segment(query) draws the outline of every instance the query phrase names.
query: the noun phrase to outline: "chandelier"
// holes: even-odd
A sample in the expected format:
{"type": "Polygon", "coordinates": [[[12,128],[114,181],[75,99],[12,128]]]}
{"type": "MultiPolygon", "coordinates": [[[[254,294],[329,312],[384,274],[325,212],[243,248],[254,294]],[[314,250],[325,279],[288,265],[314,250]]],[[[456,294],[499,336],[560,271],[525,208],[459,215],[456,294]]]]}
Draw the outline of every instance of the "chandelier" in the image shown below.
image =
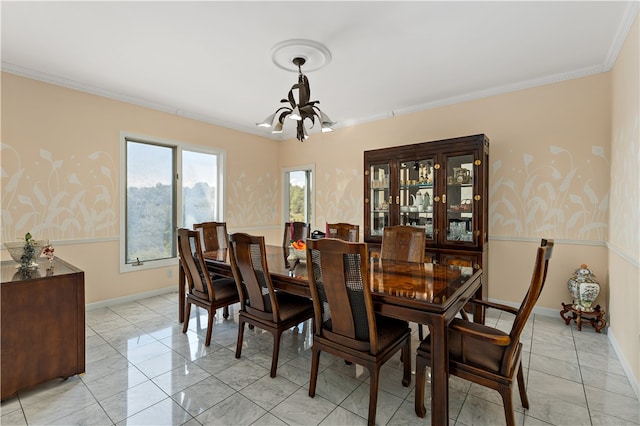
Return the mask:
{"type": "Polygon", "coordinates": [[[256,126],[271,128],[273,134],[283,133],[283,127],[287,118],[297,122],[296,138],[302,142],[310,137],[305,126],[305,119],[311,122],[311,129],[317,122],[320,123],[322,132],[329,132],[333,131],[332,126],[336,124],[318,107],[319,101],[310,101],[310,86],[307,77],[302,73],[301,68],[305,63],[306,59],[300,56],[296,56],[291,61],[293,65],[297,67],[298,71],[298,82],[292,86],[286,99],[282,99],[280,102],[287,105],[280,107],[272,114],[267,117],[256,126]],[[297,100],[294,93],[297,92],[297,100]]]}

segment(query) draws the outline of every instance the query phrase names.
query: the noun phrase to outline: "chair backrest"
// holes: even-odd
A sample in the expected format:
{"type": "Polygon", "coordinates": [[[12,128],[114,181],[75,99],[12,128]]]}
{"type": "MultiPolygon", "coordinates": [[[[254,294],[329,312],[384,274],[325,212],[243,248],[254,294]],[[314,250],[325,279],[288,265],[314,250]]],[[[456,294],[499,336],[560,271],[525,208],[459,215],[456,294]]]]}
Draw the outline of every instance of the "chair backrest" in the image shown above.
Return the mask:
{"type": "Polygon", "coordinates": [[[283,234],[283,247],[288,247],[292,241],[296,241],[301,239],[305,240],[310,238],[310,224],[302,222],[285,222],[283,234]]]}
{"type": "Polygon", "coordinates": [[[205,251],[214,251],[220,249],[224,249],[228,247],[228,235],[226,226],[226,222],[205,222],[201,223],[197,223],[193,225],[193,229],[201,232],[201,235],[205,251]]]}
{"type": "Polygon", "coordinates": [[[191,294],[200,298],[211,301],[215,300],[215,296],[213,286],[204,259],[200,236],[199,232],[190,230],[186,228],[180,228],[177,235],[178,249],[180,260],[185,276],[191,294]]]}
{"type": "Polygon", "coordinates": [[[424,262],[424,257],[426,238],[425,228],[410,226],[404,226],[390,226],[384,227],[380,256],[383,260],[387,259],[421,263],[424,262]]]}
{"type": "Polygon", "coordinates": [[[353,243],[335,239],[321,239],[307,241],[307,263],[309,284],[314,308],[314,330],[315,334],[344,346],[374,354],[378,353],[378,346],[375,317],[369,282],[369,257],[366,243],[353,243]]]}
{"type": "Polygon", "coordinates": [[[519,308],[513,323],[512,328],[509,334],[511,341],[510,347],[505,350],[503,361],[502,363],[503,369],[507,369],[510,363],[508,362],[517,348],[522,332],[531,313],[540,295],[545,283],[548,269],[548,265],[552,255],[554,240],[543,239],[538,249],[529,288],[519,308]]]}
{"type": "Polygon", "coordinates": [[[326,223],[326,238],[335,238],[351,242],[359,242],[359,225],[357,225],[346,223],[331,223],[333,224],[326,223]]]}
{"type": "Polygon", "coordinates": [[[233,274],[240,297],[241,309],[250,314],[266,320],[277,322],[279,318],[278,305],[268,268],[265,249],[265,241],[263,236],[254,236],[244,233],[234,233],[229,236],[229,256],[233,274]]]}

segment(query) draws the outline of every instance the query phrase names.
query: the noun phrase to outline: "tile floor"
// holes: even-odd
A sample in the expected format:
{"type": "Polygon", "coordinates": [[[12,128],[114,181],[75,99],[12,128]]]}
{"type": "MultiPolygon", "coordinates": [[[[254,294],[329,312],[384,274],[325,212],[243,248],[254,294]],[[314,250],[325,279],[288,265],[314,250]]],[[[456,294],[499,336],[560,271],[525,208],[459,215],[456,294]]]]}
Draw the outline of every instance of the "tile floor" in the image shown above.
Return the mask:
{"type": "MultiPolygon", "coordinates": [[[[173,293],[87,312],[86,373],[64,381],[54,380],[2,403],[0,424],[5,425],[182,425],[366,425],[368,402],[368,373],[355,365],[348,366],[343,361],[326,354],[321,354],[321,369],[315,398],[308,398],[311,338],[307,323],[283,335],[277,379],[269,377],[272,336],[257,329],[246,331],[242,359],[236,360],[234,355],[237,332],[236,314],[223,321],[220,310],[215,321],[212,345],[204,347],[206,311],[193,308],[189,331],[184,335],[177,321],[177,296],[173,293]]],[[[574,325],[566,326],[560,318],[537,315],[530,320],[523,337],[525,349],[524,362],[530,408],[526,412],[514,396],[517,425],[640,425],[640,405],[606,336],[595,333],[589,325],[579,333],[574,325]]],[[[454,377],[450,381],[450,425],[504,425],[501,399],[497,393],[454,377]]],[[[414,415],[414,382],[409,388],[402,388],[399,356],[383,368],[378,400],[377,425],[430,425],[429,411],[425,420],[414,415]]],[[[504,316],[488,316],[487,323],[509,330],[511,318],[504,316]]],[[[414,325],[414,348],[417,343],[417,329],[414,325]]]]}

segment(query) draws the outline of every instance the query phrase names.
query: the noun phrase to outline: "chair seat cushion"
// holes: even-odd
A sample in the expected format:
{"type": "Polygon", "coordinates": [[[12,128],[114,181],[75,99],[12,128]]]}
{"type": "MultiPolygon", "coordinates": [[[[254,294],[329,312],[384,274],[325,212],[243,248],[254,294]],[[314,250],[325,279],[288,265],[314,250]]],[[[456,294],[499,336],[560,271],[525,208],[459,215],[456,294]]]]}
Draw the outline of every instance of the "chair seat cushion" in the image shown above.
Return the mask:
{"type": "Polygon", "coordinates": [[[230,278],[217,278],[212,281],[212,283],[216,300],[220,300],[231,299],[235,298],[239,300],[239,298],[236,284],[234,279],[230,278]]]}
{"type": "MultiPolygon", "coordinates": [[[[465,359],[465,363],[474,365],[481,368],[495,373],[499,373],[504,351],[507,347],[498,346],[488,341],[472,337],[461,333],[449,328],[448,333],[449,356],[450,360],[461,362],[465,359]],[[465,341],[463,346],[463,337],[465,341]]],[[[467,321],[456,318],[452,322],[485,334],[500,336],[507,336],[508,334],[498,329],[480,324],[467,321]]],[[[430,336],[427,336],[420,345],[418,351],[423,351],[431,354],[431,348],[430,336]]]]}
{"type": "Polygon", "coordinates": [[[277,290],[276,295],[278,302],[280,320],[284,321],[303,315],[309,315],[310,318],[313,314],[313,305],[310,299],[278,291],[277,290]]]}
{"type": "Polygon", "coordinates": [[[378,337],[378,344],[379,348],[383,348],[392,343],[408,331],[409,327],[408,322],[387,317],[380,315],[376,315],[376,325],[378,337]]]}

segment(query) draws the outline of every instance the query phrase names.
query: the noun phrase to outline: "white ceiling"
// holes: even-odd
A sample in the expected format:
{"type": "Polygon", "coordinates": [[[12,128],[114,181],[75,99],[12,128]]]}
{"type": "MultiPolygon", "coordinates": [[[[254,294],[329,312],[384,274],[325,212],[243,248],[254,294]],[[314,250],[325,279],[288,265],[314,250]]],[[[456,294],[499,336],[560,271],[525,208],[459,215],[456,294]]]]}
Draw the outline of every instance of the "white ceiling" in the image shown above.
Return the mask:
{"type": "MultiPolygon", "coordinates": [[[[269,52],[275,44],[290,39],[309,39],[326,45],[332,56],[330,63],[320,70],[306,73],[310,83],[312,100],[320,100],[321,109],[338,123],[336,129],[363,122],[610,70],[638,10],[638,1],[498,2],[376,1],[210,2],[28,2],[1,1],[2,28],[2,70],[256,134],[272,137],[269,130],[254,125],[274,111],[298,77],[273,65],[269,52]]],[[[290,124],[283,137],[295,137],[290,124]]]]}

